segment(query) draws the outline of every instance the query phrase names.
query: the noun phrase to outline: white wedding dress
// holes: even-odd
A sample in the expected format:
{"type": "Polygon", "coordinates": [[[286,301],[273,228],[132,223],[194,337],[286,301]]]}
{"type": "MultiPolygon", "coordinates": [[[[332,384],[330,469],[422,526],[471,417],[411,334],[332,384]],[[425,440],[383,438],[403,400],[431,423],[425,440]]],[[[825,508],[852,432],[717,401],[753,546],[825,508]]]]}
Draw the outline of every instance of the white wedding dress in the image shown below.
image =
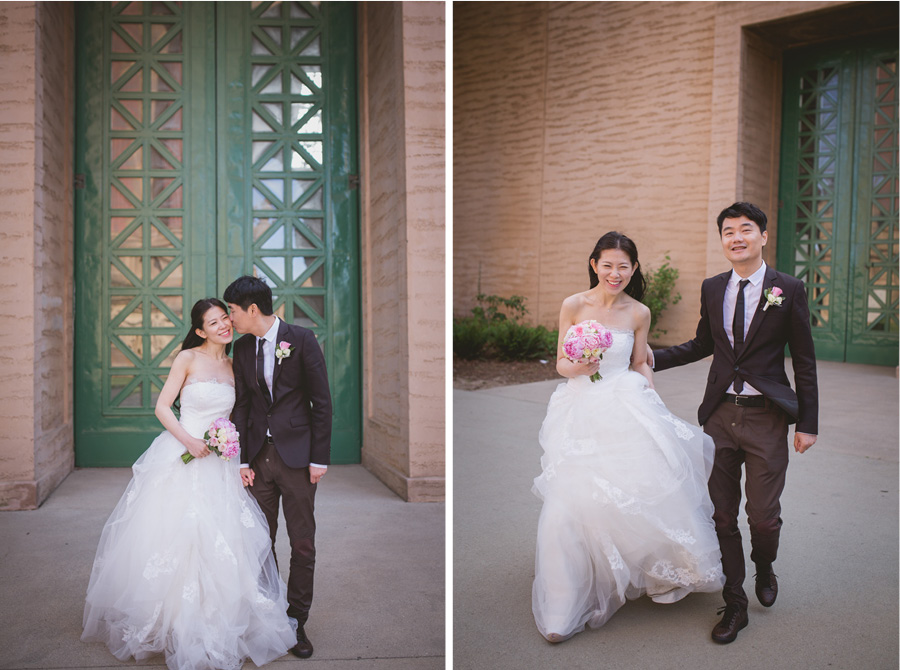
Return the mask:
{"type": "MultiPolygon", "coordinates": [[[[133,465],[133,478],[103,529],[89,583],[84,613],[82,639],[102,641],[119,660],[142,659],[163,652],[170,670],[237,670],[248,657],[259,666],[283,655],[296,643],[295,622],[287,617],[286,586],[277,573],[266,518],[240,481],[238,458],[227,462],[213,455],[184,464],[181,457],[187,449],[167,431],[160,434],[133,465]]],[[[201,437],[214,419],[229,416],[236,396],[230,383],[191,380],[181,391],[181,423],[192,436],[201,437]]]]}
{"type": "Polygon", "coordinates": [[[719,592],[724,582],[707,485],[714,454],[713,441],[701,431],[672,415],[641,374],[628,369],[635,336],[632,331],[612,329],[613,342],[600,363],[601,380],[593,382],[583,374],[560,385],[551,397],[539,437],[543,450],[541,475],[534,480],[533,492],[544,501],[538,525],[532,610],[540,633],[555,640],[566,639],[588,626],[600,628],[625,601],[647,593],[655,602],[672,603],[695,591],[719,592]]]}

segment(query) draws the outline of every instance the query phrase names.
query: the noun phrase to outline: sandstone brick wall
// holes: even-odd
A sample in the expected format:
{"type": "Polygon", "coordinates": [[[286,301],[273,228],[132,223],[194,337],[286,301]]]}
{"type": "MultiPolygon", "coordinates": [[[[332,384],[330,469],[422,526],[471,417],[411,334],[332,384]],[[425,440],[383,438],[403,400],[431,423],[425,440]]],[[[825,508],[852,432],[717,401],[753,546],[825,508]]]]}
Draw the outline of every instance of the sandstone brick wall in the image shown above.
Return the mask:
{"type": "Polygon", "coordinates": [[[360,10],[361,149],[364,361],[364,426],[363,463],[404,499],[423,501],[444,498],[444,116],[443,102],[444,20],[442,3],[401,3],[364,3],[360,10]]]}
{"type": "Polygon", "coordinates": [[[781,64],[762,44],[745,45],[744,26],[845,3],[809,2],[629,2],[463,3],[454,6],[454,250],[453,313],[466,315],[478,293],[527,296],[532,322],[555,326],[562,299],[588,287],[587,258],[600,235],[618,229],[636,240],[644,267],[657,268],[668,252],[681,277],[676,288],[684,298],[660,320],[670,344],[692,337],[697,322],[701,279],[726,269],[714,221],[717,212],[740,197],[753,198],[774,214],[781,96],[772,81],[781,64]]]}
{"type": "Polygon", "coordinates": [[[34,507],[38,503],[34,482],[35,391],[34,378],[35,335],[34,285],[35,143],[35,3],[1,3],[0,8],[0,41],[5,47],[0,75],[0,427],[0,508],[13,509],[34,507]]]}
{"type": "Polygon", "coordinates": [[[0,43],[5,47],[3,64],[0,68],[0,427],[0,509],[26,509],[38,506],[74,467],[72,368],[73,364],[73,214],[72,171],[74,132],[74,17],[71,3],[3,3],[0,7],[0,43]]]}

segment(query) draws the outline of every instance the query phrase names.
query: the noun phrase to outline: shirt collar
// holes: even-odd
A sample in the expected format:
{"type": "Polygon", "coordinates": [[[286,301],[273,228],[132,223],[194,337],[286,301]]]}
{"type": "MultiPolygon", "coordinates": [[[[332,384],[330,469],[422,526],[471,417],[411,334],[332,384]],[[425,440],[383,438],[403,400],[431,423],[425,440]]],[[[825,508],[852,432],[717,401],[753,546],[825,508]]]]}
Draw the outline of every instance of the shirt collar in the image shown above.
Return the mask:
{"type": "Polygon", "coordinates": [[[278,330],[279,330],[280,320],[276,314],[275,320],[270,328],[263,337],[257,339],[263,339],[269,342],[274,342],[277,336],[278,330]]]}
{"type": "MultiPolygon", "coordinates": [[[[747,278],[754,287],[758,285],[764,278],[767,266],[765,262],[762,262],[760,268],[747,278]]],[[[733,270],[729,279],[729,283],[736,286],[743,278],[733,270]]]]}

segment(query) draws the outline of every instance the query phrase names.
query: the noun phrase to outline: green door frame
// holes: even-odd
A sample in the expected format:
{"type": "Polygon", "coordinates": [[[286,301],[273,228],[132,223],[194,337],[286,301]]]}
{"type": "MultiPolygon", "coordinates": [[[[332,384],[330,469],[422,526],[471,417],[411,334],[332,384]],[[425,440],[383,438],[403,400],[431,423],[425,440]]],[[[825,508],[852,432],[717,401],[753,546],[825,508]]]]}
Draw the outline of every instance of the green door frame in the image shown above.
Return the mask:
{"type": "MultiPolygon", "coordinates": [[[[168,367],[186,331],[190,306],[201,297],[220,294],[236,275],[253,272],[255,257],[250,200],[251,150],[249,57],[235,46],[251,40],[251,27],[282,25],[286,50],[276,60],[291,61],[288,41],[301,32],[317,45],[324,81],[321,91],[301,91],[323,112],[319,141],[322,146],[319,238],[310,235],[309,250],[282,251],[285,266],[307,268],[302,285],[273,291],[286,320],[310,325],[324,345],[335,404],[333,463],[360,462],[361,412],[358,197],[349,180],[357,170],[355,72],[355,3],[324,3],[321,10],[305,3],[263,4],[253,8],[247,3],[148,3],[79,3],[76,9],[76,172],[85,184],[75,192],[76,270],[75,327],[76,466],[127,466],[162,429],[152,410],[168,367]],[[237,107],[225,105],[225,86],[245,96],[237,107]],[[314,318],[285,304],[292,295],[314,318]],[[183,155],[167,151],[167,147],[183,141],[183,155]],[[230,188],[237,181],[246,182],[244,190],[230,188]],[[165,222],[178,222],[172,234],[165,222]]],[[[311,200],[304,195],[293,204],[308,210],[311,200]]]]}
{"type": "Polygon", "coordinates": [[[893,74],[893,146],[893,160],[879,173],[873,166],[876,152],[885,152],[873,142],[875,133],[884,138],[883,130],[875,121],[876,80],[878,59],[891,58],[896,63],[896,38],[888,36],[795,50],[785,54],[784,87],[777,264],[780,269],[804,279],[807,285],[817,357],[821,359],[897,366],[898,359],[897,272],[897,194],[873,194],[873,179],[882,185],[896,181],[896,65],[893,74]],[[874,207],[889,204],[876,214],[874,207]]]}

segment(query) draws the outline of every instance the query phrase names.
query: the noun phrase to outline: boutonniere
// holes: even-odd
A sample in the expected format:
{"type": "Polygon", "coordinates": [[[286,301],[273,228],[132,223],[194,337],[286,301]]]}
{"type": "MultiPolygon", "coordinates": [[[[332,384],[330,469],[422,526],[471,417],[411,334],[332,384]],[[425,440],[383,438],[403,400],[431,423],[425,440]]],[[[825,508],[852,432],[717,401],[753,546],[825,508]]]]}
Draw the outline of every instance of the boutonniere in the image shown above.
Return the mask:
{"type": "Polygon", "coordinates": [[[785,298],[782,295],[783,291],[778,287],[772,287],[774,288],[764,290],[764,296],[766,300],[766,303],[763,308],[765,312],[771,305],[780,306],[785,298]]]}
{"type": "Polygon", "coordinates": [[[281,341],[277,346],[275,350],[275,355],[278,360],[278,364],[280,365],[283,359],[289,357],[295,348],[290,343],[286,341],[281,341]]]}

